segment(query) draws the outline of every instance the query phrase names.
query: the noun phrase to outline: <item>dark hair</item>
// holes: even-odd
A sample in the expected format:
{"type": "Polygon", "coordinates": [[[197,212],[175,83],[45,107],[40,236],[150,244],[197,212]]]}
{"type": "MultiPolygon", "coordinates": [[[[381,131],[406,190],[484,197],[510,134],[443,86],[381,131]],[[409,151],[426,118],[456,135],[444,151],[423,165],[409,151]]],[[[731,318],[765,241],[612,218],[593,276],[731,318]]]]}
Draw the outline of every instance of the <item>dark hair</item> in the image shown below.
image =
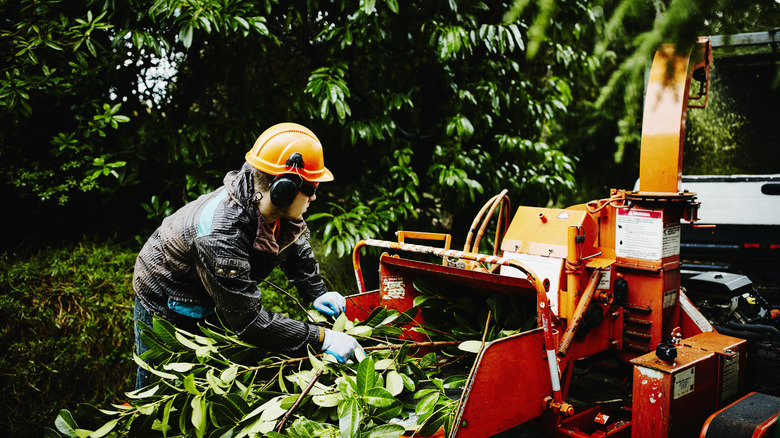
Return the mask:
{"type": "Polygon", "coordinates": [[[256,193],[264,193],[270,190],[271,184],[275,178],[275,176],[263,172],[256,169],[253,172],[253,181],[254,189],[256,193]]]}

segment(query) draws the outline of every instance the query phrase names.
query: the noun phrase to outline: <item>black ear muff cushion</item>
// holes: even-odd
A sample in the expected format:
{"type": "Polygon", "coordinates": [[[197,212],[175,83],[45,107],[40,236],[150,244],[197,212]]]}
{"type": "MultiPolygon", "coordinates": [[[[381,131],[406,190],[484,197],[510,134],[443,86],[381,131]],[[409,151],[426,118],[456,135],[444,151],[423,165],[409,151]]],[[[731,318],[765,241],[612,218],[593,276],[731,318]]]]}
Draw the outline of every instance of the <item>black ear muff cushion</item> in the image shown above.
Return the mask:
{"type": "Polygon", "coordinates": [[[300,179],[297,175],[279,175],[272,183],[270,189],[270,199],[273,204],[278,207],[287,207],[291,205],[296,196],[299,189],[300,179]]]}

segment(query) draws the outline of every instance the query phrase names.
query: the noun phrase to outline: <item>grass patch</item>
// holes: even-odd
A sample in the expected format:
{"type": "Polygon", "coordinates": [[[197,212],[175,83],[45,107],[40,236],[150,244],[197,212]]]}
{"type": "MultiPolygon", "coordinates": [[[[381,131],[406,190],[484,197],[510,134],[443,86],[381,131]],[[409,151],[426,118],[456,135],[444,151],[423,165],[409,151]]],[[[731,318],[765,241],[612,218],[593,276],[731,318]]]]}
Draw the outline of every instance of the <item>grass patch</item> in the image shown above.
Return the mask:
{"type": "Polygon", "coordinates": [[[13,436],[41,436],[43,425],[50,425],[59,409],[81,402],[100,404],[118,399],[132,386],[134,369],[130,356],[133,346],[131,305],[133,298],[131,279],[135,252],[114,244],[81,244],[59,249],[47,249],[21,259],[5,253],[0,256],[0,319],[3,328],[0,337],[0,387],[4,395],[0,405],[0,428],[13,436]]]}

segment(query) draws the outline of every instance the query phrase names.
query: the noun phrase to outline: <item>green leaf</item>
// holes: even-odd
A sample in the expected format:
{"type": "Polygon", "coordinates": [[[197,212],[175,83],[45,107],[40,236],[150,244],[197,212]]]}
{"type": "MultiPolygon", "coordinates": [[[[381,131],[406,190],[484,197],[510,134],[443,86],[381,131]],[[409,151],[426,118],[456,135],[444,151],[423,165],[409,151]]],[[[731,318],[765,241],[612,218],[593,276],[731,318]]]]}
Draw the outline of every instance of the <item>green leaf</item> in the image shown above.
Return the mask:
{"type": "Polygon", "coordinates": [[[399,338],[403,335],[403,331],[400,327],[388,326],[379,326],[372,329],[372,336],[377,337],[385,336],[393,338],[399,338]]]}
{"type": "Polygon", "coordinates": [[[236,393],[229,393],[222,397],[218,397],[210,398],[209,415],[212,425],[223,424],[237,424],[244,418],[244,414],[249,408],[244,404],[236,403],[236,399],[243,403],[243,401],[236,393]]]}
{"type": "Polygon", "coordinates": [[[125,393],[129,398],[134,399],[141,399],[146,398],[152,396],[157,393],[161,385],[156,385],[150,388],[143,388],[125,393]]]}
{"type": "Polygon", "coordinates": [[[163,417],[161,421],[162,425],[161,427],[163,434],[164,438],[167,438],[167,433],[169,426],[170,414],[176,397],[171,397],[165,404],[163,411],[163,417]]]}
{"type": "Polygon", "coordinates": [[[346,333],[355,336],[370,337],[373,331],[371,327],[363,325],[359,325],[352,328],[346,331],[346,333]]]}
{"type": "Polygon", "coordinates": [[[316,354],[312,351],[312,347],[310,344],[307,348],[308,357],[314,371],[318,371],[322,369],[327,374],[327,368],[325,368],[322,361],[316,358],[316,354]]]}
{"type": "Polygon", "coordinates": [[[408,363],[407,361],[407,366],[409,367],[413,374],[416,379],[420,380],[426,380],[427,376],[423,370],[415,363],[413,361],[409,361],[408,363]]]}
{"type": "Polygon", "coordinates": [[[394,13],[398,14],[399,10],[399,8],[397,0],[387,0],[387,4],[389,9],[394,13]]]}
{"type": "Polygon", "coordinates": [[[482,348],[482,342],[478,340],[469,340],[463,342],[458,345],[458,349],[465,352],[474,353],[479,353],[482,348]]]}
{"type": "Polygon", "coordinates": [[[153,403],[149,403],[142,405],[138,405],[136,408],[140,414],[148,417],[149,416],[153,414],[157,406],[157,403],[151,402],[153,403]]]}
{"type": "MultiPolygon", "coordinates": [[[[346,313],[342,312],[336,320],[333,325],[331,329],[334,331],[338,332],[342,332],[344,331],[347,320],[346,313]]],[[[312,220],[308,217],[308,221],[312,220]]]]}
{"type": "Polygon", "coordinates": [[[65,409],[61,409],[55,421],[55,425],[58,430],[70,438],[79,438],[75,431],[78,427],[70,412],[65,409]]]}
{"type": "Polygon", "coordinates": [[[446,378],[443,383],[444,388],[451,389],[456,388],[460,388],[464,386],[468,379],[468,376],[464,375],[453,375],[446,378]]]}
{"type": "Polygon", "coordinates": [[[136,364],[144,369],[148,370],[151,373],[155,375],[165,379],[174,380],[178,378],[178,376],[173,374],[163,372],[156,369],[150,366],[138,356],[133,352],[133,359],[136,364]]]}
{"type": "Polygon", "coordinates": [[[367,438],[398,438],[405,432],[405,428],[403,426],[396,424],[383,424],[385,425],[380,425],[368,431],[368,433],[364,436],[367,438]]]}
{"type": "Polygon", "coordinates": [[[377,361],[374,365],[374,369],[377,371],[383,371],[391,369],[395,369],[395,362],[396,361],[391,358],[387,358],[389,359],[381,359],[377,361]]]}
{"type": "Polygon", "coordinates": [[[285,384],[285,380],[283,372],[284,370],[284,365],[281,365],[279,371],[277,375],[277,382],[279,386],[281,391],[286,393],[288,391],[285,384]]]}
{"type": "Polygon", "coordinates": [[[407,375],[405,374],[400,374],[404,387],[409,391],[414,391],[415,389],[415,383],[413,379],[407,375]]]}
{"type": "Polygon", "coordinates": [[[431,366],[436,363],[437,358],[435,353],[432,352],[427,354],[420,360],[419,366],[423,369],[427,368],[431,366]]]}
{"type": "Polygon", "coordinates": [[[355,380],[356,384],[356,391],[359,396],[365,396],[369,390],[376,387],[377,377],[373,360],[369,357],[367,357],[359,363],[357,373],[355,380]]]}
{"type": "Polygon", "coordinates": [[[48,427],[44,427],[43,433],[43,438],[62,438],[62,436],[56,431],[48,427]]]}
{"type": "Polygon", "coordinates": [[[276,424],[276,421],[265,421],[259,417],[258,419],[246,426],[238,433],[237,437],[252,436],[252,437],[259,436],[264,436],[269,432],[271,432],[276,424]]]}
{"type": "MultiPolygon", "coordinates": [[[[219,379],[226,384],[230,383],[235,379],[238,372],[238,366],[232,363],[229,367],[224,369],[220,374],[219,379]]],[[[281,368],[280,371],[281,373],[281,368]]]]}
{"type": "MultiPolygon", "coordinates": [[[[173,324],[166,320],[155,316],[153,322],[153,331],[162,341],[171,346],[178,347],[180,345],[175,336],[176,332],[176,328],[173,324]]],[[[153,201],[154,201],[156,197],[153,197],[153,201]]]]}
{"type": "Polygon", "coordinates": [[[191,363],[185,363],[172,363],[163,365],[163,369],[169,371],[181,372],[182,373],[189,371],[195,365],[191,363]]]}
{"type": "Polygon", "coordinates": [[[287,409],[281,407],[282,402],[287,396],[278,396],[271,400],[263,411],[260,417],[263,421],[271,422],[281,417],[286,413],[287,409]]]}
{"type": "Polygon", "coordinates": [[[250,419],[259,415],[264,421],[272,420],[284,414],[287,411],[282,406],[283,401],[290,396],[286,395],[281,395],[272,398],[259,406],[246,415],[245,419],[250,419]],[[281,410],[281,414],[277,413],[281,410]]]}
{"type": "Polygon", "coordinates": [[[214,369],[209,369],[206,375],[206,379],[209,385],[209,387],[215,394],[219,395],[223,395],[227,392],[222,388],[224,386],[224,382],[223,382],[214,375],[214,369]]]}
{"type": "Polygon", "coordinates": [[[362,325],[373,327],[377,325],[386,318],[388,314],[388,310],[382,306],[378,306],[372,311],[368,317],[363,320],[362,325]]]}
{"type": "Polygon", "coordinates": [[[282,408],[287,410],[291,408],[297,400],[299,398],[299,394],[292,394],[281,399],[280,405],[282,408]]]}
{"type": "Polygon", "coordinates": [[[193,27],[190,25],[186,25],[180,30],[179,34],[179,38],[186,49],[191,46],[193,37],[193,27]]]}
{"type": "Polygon", "coordinates": [[[196,429],[196,434],[198,438],[202,438],[205,434],[207,426],[206,400],[204,395],[196,395],[191,402],[192,411],[191,422],[196,429]]]}
{"type": "Polygon", "coordinates": [[[364,13],[368,15],[372,14],[375,10],[375,8],[376,0],[361,0],[362,9],[364,13]]]}
{"type": "Polygon", "coordinates": [[[425,302],[432,298],[434,298],[433,296],[425,295],[417,295],[413,300],[413,305],[414,307],[418,307],[424,303],[425,302]]]}
{"type": "Polygon", "coordinates": [[[316,395],[312,396],[312,401],[318,406],[327,408],[334,407],[338,406],[339,402],[343,399],[340,393],[329,393],[325,394],[316,395]]]}
{"type": "Polygon", "coordinates": [[[419,436],[430,436],[434,434],[438,429],[448,421],[451,421],[452,415],[451,410],[445,409],[440,411],[432,413],[432,414],[426,421],[423,427],[419,428],[419,436]]]}
{"type": "Polygon", "coordinates": [[[173,352],[164,344],[160,342],[158,337],[153,334],[155,333],[141,332],[141,338],[142,342],[150,349],[146,351],[140,356],[144,359],[153,359],[158,357],[164,354],[169,354],[173,352]]]}
{"type": "Polygon", "coordinates": [[[402,392],[404,388],[404,383],[403,379],[399,373],[395,370],[390,370],[387,374],[385,380],[385,388],[394,396],[396,396],[402,392]]]}
{"type": "Polygon", "coordinates": [[[360,425],[363,418],[363,414],[359,403],[355,398],[350,398],[339,404],[338,408],[339,422],[339,429],[343,438],[350,438],[357,437],[360,425]]]}
{"type": "Polygon", "coordinates": [[[432,413],[439,399],[440,393],[433,391],[435,392],[431,392],[422,398],[417,404],[415,409],[415,413],[422,417],[431,413],[432,413]]]}
{"type": "Polygon", "coordinates": [[[187,426],[189,422],[192,409],[191,402],[194,397],[189,393],[185,402],[183,403],[181,412],[179,414],[179,428],[182,434],[186,436],[187,426]]]}
{"type": "Polygon", "coordinates": [[[377,388],[370,389],[363,398],[369,406],[376,407],[386,407],[391,405],[396,401],[394,397],[387,389],[380,387],[375,387],[377,388]]]}
{"type": "Polygon", "coordinates": [[[196,395],[201,395],[201,393],[198,389],[195,383],[195,378],[194,374],[188,374],[183,381],[184,388],[191,394],[196,395]]]}
{"type": "Polygon", "coordinates": [[[112,431],[116,426],[119,420],[118,418],[107,422],[102,426],[91,434],[88,436],[96,438],[100,438],[106,435],[112,431]]]}
{"type": "Polygon", "coordinates": [[[197,344],[189,339],[179,332],[177,331],[175,335],[176,340],[182,345],[197,352],[202,346],[197,344]]]}
{"type": "Polygon", "coordinates": [[[380,419],[388,422],[392,420],[401,418],[404,410],[404,404],[400,401],[396,400],[393,404],[388,407],[380,409],[376,409],[374,414],[380,419]]]}

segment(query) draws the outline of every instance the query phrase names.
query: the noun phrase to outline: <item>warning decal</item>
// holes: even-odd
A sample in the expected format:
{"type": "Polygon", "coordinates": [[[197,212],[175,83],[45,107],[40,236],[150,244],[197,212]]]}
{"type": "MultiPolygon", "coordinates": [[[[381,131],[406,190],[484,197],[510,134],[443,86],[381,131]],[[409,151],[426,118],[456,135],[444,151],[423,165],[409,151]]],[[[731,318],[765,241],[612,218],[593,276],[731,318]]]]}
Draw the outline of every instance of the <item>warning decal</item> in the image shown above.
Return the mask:
{"type": "Polygon", "coordinates": [[[611,269],[609,266],[602,271],[602,275],[599,282],[597,289],[600,290],[610,290],[611,269]]]}
{"type": "Polygon", "coordinates": [[[695,366],[677,373],[674,377],[674,381],[673,400],[692,392],[695,387],[695,366]]]}
{"type": "MultiPolygon", "coordinates": [[[[549,289],[547,294],[550,301],[550,310],[558,316],[558,292],[560,288],[560,279],[563,266],[564,260],[556,257],[546,257],[530,254],[511,252],[505,252],[504,257],[508,259],[518,260],[529,267],[539,278],[549,280],[549,289]]],[[[500,271],[500,275],[523,278],[527,278],[526,274],[514,267],[503,265],[500,271]]]]}
{"type": "Polygon", "coordinates": [[[658,210],[626,209],[618,209],[616,223],[616,255],[620,257],[629,257],[648,260],[661,260],[664,236],[662,211],[658,210]]]}
{"type": "Polygon", "coordinates": [[[725,356],[723,363],[723,372],[722,370],[723,379],[721,391],[722,394],[721,401],[726,401],[737,395],[738,391],[739,375],[739,356],[737,351],[734,357],[725,356]]]}
{"type": "Polygon", "coordinates": [[[680,251],[681,232],[681,228],[680,224],[675,226],[670,226],[663,229],[663,248],[662,257],[666,257],[675,255],[679,255],[680,251]]]}
{"type": "Polygon", "coordinates": [[[406,295],[405,286],[403,277],[395,277],[390,276],[386,277],[383,277],[381,282],[382,300],[395,299],[404,299],[406,295]]]}

